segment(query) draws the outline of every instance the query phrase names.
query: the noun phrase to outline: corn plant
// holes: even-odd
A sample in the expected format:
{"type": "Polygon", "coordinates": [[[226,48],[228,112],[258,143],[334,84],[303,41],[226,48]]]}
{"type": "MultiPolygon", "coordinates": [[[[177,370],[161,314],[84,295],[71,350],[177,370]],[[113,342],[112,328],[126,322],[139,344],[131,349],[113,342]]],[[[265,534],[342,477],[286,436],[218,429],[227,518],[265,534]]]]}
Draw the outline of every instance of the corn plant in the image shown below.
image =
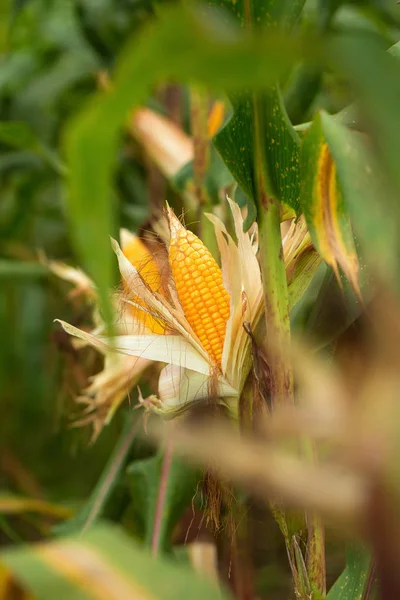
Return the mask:
{"type": "Polygon", "coordinates": [[[399,12],[389,2],[325,0],[229,0],[189,3],[31,0],[7,4],[1,36],[3,72],[0,76],[0,170],[4,207],[0,213],[3,290],[0,305],[5,349],[1,374],[5,415],[12,415],[3,434],[1,517],[0,598],[128,599],[142,598],[294,598],[304,600],[391,600],[400,597],[398,542],[400,538],[398,452],[399,339],[398,262],[400,115],[399,12]]]}

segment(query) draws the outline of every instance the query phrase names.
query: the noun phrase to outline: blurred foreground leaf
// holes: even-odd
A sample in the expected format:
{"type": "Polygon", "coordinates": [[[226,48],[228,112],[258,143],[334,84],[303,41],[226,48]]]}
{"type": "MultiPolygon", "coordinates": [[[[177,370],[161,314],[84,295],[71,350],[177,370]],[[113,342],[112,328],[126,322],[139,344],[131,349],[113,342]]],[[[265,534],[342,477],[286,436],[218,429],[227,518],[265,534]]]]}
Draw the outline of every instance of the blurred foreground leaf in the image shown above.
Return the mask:
{"type": "Polygon", "coordinates": [[[10,571],[5,565],[0,562],[0,600],[34,600],[34,596],[22,588],[15,580],[12,573],[10,571]]]}
{"type": "MultiPolygon", "coordinates": [[[[398,59],[398,50],[395,45],[388,53],[384,44],[378,36],[366,35],[353,36],[349,34],[340,36],[336,41],[334,48],[335,58],[341,69],[346,72],[353,88],[358,95],[360,107],[369,132],[374,140],[374,150],[384,169],[397,190],[400,191],[400,172],[397,158],[400,153],[400,114],[398,108],[400,104],[400,63],[398,59]]],[[[398,219],[398,204],[396,199],[389,196],[385,203],[387,207],[391,206],[398,219]]]]}
{"type": "Polygon", "coordinates": [[[41,600],[105,600],[144,600],[148,599],[173,600],[185,599],[189,597],[193,600],[220,600],[226,596],[222,595],[219,589],[200,579],[182,565],[176,566],[171,563],[152,559],[148,553],[141,550],[120,528],[102,525],[95,528],[83,537],[61,539],[50,543],[34,545],[4,552],[0,555],[0,559],[13,573],[17,581],[41,600]]]}

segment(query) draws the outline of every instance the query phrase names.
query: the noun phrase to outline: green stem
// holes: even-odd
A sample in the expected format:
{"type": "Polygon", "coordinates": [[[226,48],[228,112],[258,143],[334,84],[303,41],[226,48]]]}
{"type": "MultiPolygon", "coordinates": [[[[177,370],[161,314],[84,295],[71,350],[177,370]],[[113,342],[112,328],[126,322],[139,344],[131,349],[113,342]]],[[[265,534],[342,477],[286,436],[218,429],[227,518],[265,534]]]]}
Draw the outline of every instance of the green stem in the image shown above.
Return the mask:
{"type": "MultiPolygon", "coordinates": [[[[326,572],[325,549],[325,529],[321,518],[317,515],[308,513],[306,516],[307,520],[307,530],[308,534],[307,545],[307,558],[306,563],[308,576],[313,590],[319,591],[319,597],[324,597],[326,593],[326,572]]],[[[303,441],[303,446],[304,454],[313,465],[317,462],[317,454],[314,442],[306,438],[303,441]]]]}
{"type": "Polygon", "coordinates": [[[271,397],[273,405],[277,406],[292,400],[293,394],[293,378],[289,355],[290,335],[290,327],[286,273],[283,257],[282,242],[280,230],[280,207],[278,202],[273,198],[268,197],[265,191],[261,190],[259,217],[259,234],[261,267],[263,284],[266,330],[266,338],[270,373],[271,397]]]}
{"type": "Polygon", "coordinates": [[[312,589],[319,592],[318,598],[325,597],[326,591],[326,576],[325,553],[325,532],[323,523],[320,517],[315,514],[307,515],[307,530],[308,534],[307,547],[307,560],[306,562],[307,572],[312,589]]]}
{"type": "Polygon", "coordinates": [[[280,529],[281,532],[284,538],[289,565],[292,575],[296,598],[303,598],[303,591],[300,574],[298,569],[296,557],[295,536],[289,534],[288,524],[286,515],[283,509],[280,505],[270,502],[270,508],[273,516],[280,529]]]}
{"type": "MultiPolygon", "coordinates": [[[[266,345],[268,360],[271,403],[272,407],[293,401],[293,378],[290,357],[288,352],[290,341],[290,327],[286,273],[283,257],[282,242],[280,228],[280,206],[276,200],[267,196],[264,186],[260,186],[259,227],[260,258],[263,284],[265,316],[266,345]]],[[[297,598],[304,598],[303,589],[296,562],[296,550],[293,544],[293,538],[289,535],[286,515],[283,508],[277,505],[273,509],[274,516],[284,536],[287,551],[297,598]]]]}
{"type": "MultiPolygon", "coordinates": [[[[286,271],[284,263],[280,227],[280,205],[274,198],[270,198],[265,191],[264,179],[261,175],[259,193],[259,224],[260,254],[264,296],[267,347],[270,372],[270,390],[273,407],[293,401],[293,377],[289,351],[290,339],[290,322],[286,271]]],[[[297,596],[301,598],[309,598],[311,593],[317,593],[319,597],[324,596],[326,587],[324,527],[319,517],[314,514],[307,515],[308,535],[307,556],[305,565],[295,537],[288,535],[285,511],[280,507],[275,507],[274,515],[284,535],[297,596]]],[[[304,446],[305,454],[313,463],[316,459],[315,448],[305,439],[304,446]]]]}
{"type": "MultiPolygon", "coordinates": [[[[262,136],[264,114],[257,95],[253,97],[255,145],[255,176],[257,184],[257,198],[260,262],[263,286],[266,342],[259,340],[261,345],[266,346],[268,360],[270,395],[272,408],[288,403],[293,402],[293,377],[289,353],[290,337],[290,324],[287,280],[283,254],[282,240],[280,226],[280,202],[268,191],[271,187],[266,166],[262,136]]],[[[283,508],[277,505],[273,509],[274,516],[284,536],[296,595],[299,599],[304,597],[303,590],[296,563],[296,554],[292,536],[288,532],[287,518],[283,508]]]]}
{"type": "Polygon", "coordinates": [[[293,393],[293,380],[290,357],[288,353],[290,342],[290,324],[287,279],[284,261],[280,223],[281,204],[271,191],[273,186],[269,178],[267,163],[265,157],[265,147],[262,132],[266,130],[265,121],[266,117],[261,99],[258,95],[254,93],[253,100],[255,148],[255,178],[257,186],[257,201],[259,236],[260,257],[263,287],[266,330],[266,342],[270,372],[271,402],[275,406],[292,401],[293,393]]]}

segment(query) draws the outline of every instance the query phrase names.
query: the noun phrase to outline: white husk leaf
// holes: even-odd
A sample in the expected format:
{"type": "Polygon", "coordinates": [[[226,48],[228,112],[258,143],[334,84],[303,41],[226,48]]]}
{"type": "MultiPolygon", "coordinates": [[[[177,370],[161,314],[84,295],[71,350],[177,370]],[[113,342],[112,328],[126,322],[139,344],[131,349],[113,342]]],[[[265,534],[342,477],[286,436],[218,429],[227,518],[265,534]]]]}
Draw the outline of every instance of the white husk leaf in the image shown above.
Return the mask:
{"type": "Polygon", "coordinates": [[[222,359],[222,372],[237,389],[241,389],[248,372],[249,338],[243,327],[243,322],[248,321],[252,326],[256,323],[262,311],[263,299],[260,269],[256,255],[258,247],[255,239],[250,237],[249,233],[243,233],[243,218],[239,206],[228,198],[229,205],[233,216],[237,242],[237,246],[227,231],[225,226],[216,215],[206,215],[214,226],[220,252],[224,283],[230,295],[230,316],[227,323],[222,359]]]}
{"type": "Polygon", "coordinates": [[[87,405],[86,413],[107,409],[102,421],[105,425],[110,421],[115,412],[128,393],[131,388],[138,380],[144,370],[152,364],[151,360],[120,354],[110,353],[106,355],[103,370],[91,378],[91,382],[90,386],[86,388],[78,399],[79,402],[87,405]]]}
{"type": "MultiPolygon", "coordinates": [[[[177,408],[191,402],[208,398],[210,393],[210,388],[214,382],[211,377],[201,373],[173,365],[167,365],[161,372],[159,380],[159,398],[167,408],[177,408]]],[[[215,392],[219,398],[228,397],[237,397],[238,393],[224,378],[217,376],[215,392]]]]}
{"type": "Polygon", "coordinates": [[[105,354],[108,351],[118,352],[128,355],[176,365],[208,375],[210,372],[210,365],[182,336],[164,335],[134,335],[116,336],[112,338],[101,336],[95,336],[60,320],[58,320],[66,332],[86,341],[101,352],[105,354]]]}

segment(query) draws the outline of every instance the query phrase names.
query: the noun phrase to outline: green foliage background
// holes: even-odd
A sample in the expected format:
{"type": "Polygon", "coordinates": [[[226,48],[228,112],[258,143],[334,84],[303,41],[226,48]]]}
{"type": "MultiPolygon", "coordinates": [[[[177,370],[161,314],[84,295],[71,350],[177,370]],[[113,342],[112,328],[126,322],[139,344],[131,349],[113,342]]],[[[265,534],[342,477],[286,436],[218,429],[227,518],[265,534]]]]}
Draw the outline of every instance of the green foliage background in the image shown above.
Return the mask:
{"type": "MultiPolygon", "coordinates": [[[[2,9],[0,107],[2,122],[17,121],[21,127],[2,136],[0,160],[1,194],[0,217],[1,270],[0,312],[2,340],[0,375],[2,417],[1,436],[4,451],[12,452],[40,482],[50,497],[74,500],[88,493],[96,481],[118,433],[118,426],[113,424],[94,448],[87,448],[88,437],[85,432],[66,429],[71,407],[68,398],[71,392],[63,382],[65,355],[58,345],[53,319],[57,317],[72,318],[70,304],[65,300],[68,287],[51,278],[46,268],[37,265],[37,251],[42,250],[50,257],[76,263],[77,258],[71,248],[66,202],[66,188],[61,143],[63,129],[71,116],[81,108],[89,94],[96,89],[97,73],[102,69],[112,69],[115,59],[125,40],[152,12],[148,3],[112,2],[11,2],[2,9]]],[[[133,230],[146,219],[148,212],[144,172],[140,162],[130,161],[121,146],[118,179],[118,210],[123,224],[133,230]]],[[[3,485],[15,490],[15,483],[6,478],[3,485]]],[[[93,217],[96,213],[96,199],[92,197],[93,217]]]]}

